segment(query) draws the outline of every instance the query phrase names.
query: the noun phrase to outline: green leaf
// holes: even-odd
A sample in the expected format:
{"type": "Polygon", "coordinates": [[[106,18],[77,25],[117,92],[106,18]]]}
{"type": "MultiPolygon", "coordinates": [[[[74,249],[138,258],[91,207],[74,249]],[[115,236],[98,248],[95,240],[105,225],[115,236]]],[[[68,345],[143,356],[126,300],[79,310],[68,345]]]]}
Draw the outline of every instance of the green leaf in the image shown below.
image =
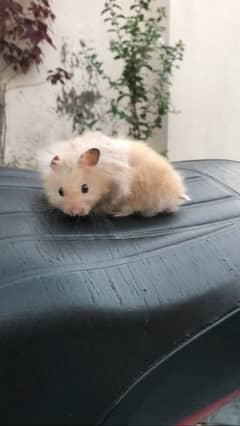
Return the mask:
{"type": "Polygon", "coordinates": [[[109,11],[109,8],[106,8],[101,11],[101,15],[103,15],[109,11]]]}
{"type": "Polygon", "coordinates": [[[160,128],[162,124],[162,118],[168,111],[173,110],[170,100],[171,87],[173,80],[173,73],[183,59],[184,47],[182,41],[177,41],[173,46],[164,42],[166,9],[162,8],[155,9],[154,15],[150,12],[156,0],[129,0],[131,13],[125,13],[121,8],[120,0],[106,0],[101,13],[109,34],[109,44],[108,48],[112,59],[116,61],[118,73],[117,77],[110,78],[105,72],[103,63],[93,48],[82,41],[80,52],[75,55],[69,68],[75,75],[72,89],[65,85],[57,99],[58,112],[70,118],[77,132],[81,132],[86,128],[99,126],[104,128],[105,120],[112,120],[115,126],[120,120],[127,124],[128,134],[135,138],[146,140],[151,136],[155,129],[160,128]],[[95,102],[89,103],[83,96],[83,90],[79,88],[79,81],[88,88],[86,92],[97,94],[99,85],[103,83],[104,91],[104,96],[100,95],[101,101],[96,111],[95,102]],[[99,108],[104,110],[104,114],[99,114],[99,108]],[[105,118],[101,123],[100,115],[105,118]]]}
{"type": "Polygon", "coordinates": [[[120,6],[120,4],[119,6],[116,2],[113,6],[113,8],[116,8],[121,10],[122,8],[120,6]]]}
{"type": "Polygon", "coordinates": [[[141,66],[144,68],[146,68],[150,70],[151,71],[153,71],[153,69],[151,65],[146,63],[145,63],[141,66]]]}
{"type": "Polygon", "coordinates": [[[98,121],[98,119],[95,119],[91,121],[88,123],[89,128],[92,128],[98,121]]]}
{"type": "Polygon", "coordinates": [[[116,102],[120,102],[123,98],[128,97],[129,99],[129,94],[122,94],[118,96],[116,100],[116,102]]]}

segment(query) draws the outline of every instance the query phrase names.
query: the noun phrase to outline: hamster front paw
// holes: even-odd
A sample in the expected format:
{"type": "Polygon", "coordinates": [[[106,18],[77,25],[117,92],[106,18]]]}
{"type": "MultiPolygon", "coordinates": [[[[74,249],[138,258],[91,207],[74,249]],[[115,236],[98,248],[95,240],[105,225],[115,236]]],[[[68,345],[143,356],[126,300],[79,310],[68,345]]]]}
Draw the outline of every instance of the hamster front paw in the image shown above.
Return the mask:
{"type": "Polygon", "coordinates": [[[122,212],[120,211],[118,212],[112,212],[112,217],[126,217],[130,215],[131,214],[130,212],[122,211],[122,212]]]}

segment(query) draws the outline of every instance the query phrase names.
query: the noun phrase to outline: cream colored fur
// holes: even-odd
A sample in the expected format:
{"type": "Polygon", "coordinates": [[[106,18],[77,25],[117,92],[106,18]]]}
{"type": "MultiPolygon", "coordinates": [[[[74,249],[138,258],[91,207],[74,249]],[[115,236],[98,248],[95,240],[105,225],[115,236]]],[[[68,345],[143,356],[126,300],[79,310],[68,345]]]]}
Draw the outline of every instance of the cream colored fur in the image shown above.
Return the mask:
{"type": "Polygon", "coordinates": [[[165,158],[158,154],[148,146],[141,142],[134,141],[129,143],[129,163],[131,170],[131,190],[129,196],[124,199],[117,207],[119,215],[127,215],[133,212],[140,212],[145,216],[152,216],[160,212],[174,212],[183,199],[187,199],[184,188],[183,181],[180,176],[170,163],[165,158]]]}
{"type": "Polygon", "coordinates": [[[86,215],[93,209],[98,212],[102,212],[118,216],[125,216],[134,213],[140,213],[145,216],[151,216],[164,211],[173,212],[182,201],[187,198],[182,180],[180,176],[168,161],[142,142],[110,138],[98,132],[89,132],[73,140],[53,144],[49,149],[42,152],[39,157],[39,167],[42,175],[47,196],[50,203],[66,213],[73,212],[80,215],[86,215]],[[100,161],[93,167],[84,166],[78,162],[81,155],[92,148],[97,148],[100,152],[100,161]],[[87,184],[89,188],[89,194],[82,194],[80,190],[82,184],[87,184]],[[51,167],[51,161],[56,155],[60,160],[57,167],[51,167]],[[60,197],[58,191],[61,186],[64,190],[64,197],[60,197]]]}

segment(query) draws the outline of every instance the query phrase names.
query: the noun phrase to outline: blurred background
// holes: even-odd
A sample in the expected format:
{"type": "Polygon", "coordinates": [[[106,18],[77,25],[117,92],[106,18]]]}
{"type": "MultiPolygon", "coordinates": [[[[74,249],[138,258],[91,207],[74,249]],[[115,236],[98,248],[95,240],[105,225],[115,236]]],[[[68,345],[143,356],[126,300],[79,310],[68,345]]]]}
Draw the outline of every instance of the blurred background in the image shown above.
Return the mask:
{"type": "MultiPolygon", "coordinates": [[[[239,132],[240,102],[240,4],[239,0],[168,0],[153,0],[150,5],[150,14],[155,15],[157,7],[164,7],[167,17],[164,22],[165,30],[162,35],[166,44],[172,46],[180,40],[184,43],[184,50],[179,69],[174,69],[170,90],[173,113],[168,111],[162,118],[162,130],[155,129],[147,141],[159,151],[167,154],[171,160],[183,160],[203,158],[217,158],[240,159],[239,132]]],[[[111,34],[102,14],[106,2],[102,0],[90,0],[84,3],[77,0],[54,0],[50,3],[52,11],[56,17],[54,21],[49,23],[49,33],[55,47],[46,42],[41,43],[42,62],[38,67],[31,65],[27,72],[16,72],[13,76],[12,69],[2,69],[0,84],[6,88],[5,101],[5,127],[4,131],[5,143],[4,163],[24,167],[35,167],[35,150],[40,146],[56,140],[70,137],[80,131],[73,128],[73,117],[66,112],[66,98],[65,107],[57,104],[57,99],[63,96],[63,87],[68,88],[68,95],[73,87],[81,93],[90,89],[83,65],[75,64],[74,71],[70,66],[71,55],[80,50],[80,40],[96,52],[108,76],[117,78],[121,66],[119,61],[113,59],[113,55],[109,48],[111,34]],[[49,70],[54,70],[60,66],[75,76],[64,85],[60,83],[53,85],[46,78],[49,70]],[[69,58],[63,57],[67,53],[69,58]]],[[[97,115],[101,115],[101,108],[109,95],[108,86],[99,79],[95,97],[85,93],[91,105],[101,99],[97,107],[97,115]]],[[[102,129],[108,133],[128,134],[125,120],[118,120],[114,130],[110,119],[103,123],[102,129]]],[[[128,14],[133,0],[117,0],[124,14],[128,14]]],[[[24,6],[29,7],[28,0],[19,2],[24,6]]]]}

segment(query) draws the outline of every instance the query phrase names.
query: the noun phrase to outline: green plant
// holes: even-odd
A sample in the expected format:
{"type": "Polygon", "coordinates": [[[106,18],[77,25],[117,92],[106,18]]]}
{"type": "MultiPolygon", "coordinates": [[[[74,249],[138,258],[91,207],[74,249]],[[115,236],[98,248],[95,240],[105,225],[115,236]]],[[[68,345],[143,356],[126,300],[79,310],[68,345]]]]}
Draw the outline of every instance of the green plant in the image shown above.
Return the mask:
{"type": "Polygon", "coordinates": [[[90,109],[84,110],[83,92],[78,93],[76,89],[63,87],[62,92],[58,97],[58,112],[72,117],[74,129],[81,133],[85,128],[101,127],[102,116],[109,115],[113,118],[127,123],[128,135],[134,138],[145,140],[151,137],[156,128],[161,128],[163,116],[171,110],[170,89],[172,82],[173,72],[183,58],[183,45],[180,40],[174,46],[167,45],[164,39],[166,15],[166,8],[157,8],[153,11],[155,0],[132,0],[129,13],[125,15],[117,0],[106,0],[102,14],[107,25],[110,36],[109,48],[115,61],[119,62],[119,77],[113,80],[105,71],[103,62],[99,58],[94,49],[87,47],[85,43],[81,41],[81,50],[78,54],[72,57],[72,71],[73,67],[73,57],[75,58],[75,68],[85,70],[89,76],[89,86],[94,94],[100,94],[98,87],[100,81],[104,82],[107,95],[107,107],[105,113],[99,114],[93,109],[101,96],[95,97],[90,109]]]}

